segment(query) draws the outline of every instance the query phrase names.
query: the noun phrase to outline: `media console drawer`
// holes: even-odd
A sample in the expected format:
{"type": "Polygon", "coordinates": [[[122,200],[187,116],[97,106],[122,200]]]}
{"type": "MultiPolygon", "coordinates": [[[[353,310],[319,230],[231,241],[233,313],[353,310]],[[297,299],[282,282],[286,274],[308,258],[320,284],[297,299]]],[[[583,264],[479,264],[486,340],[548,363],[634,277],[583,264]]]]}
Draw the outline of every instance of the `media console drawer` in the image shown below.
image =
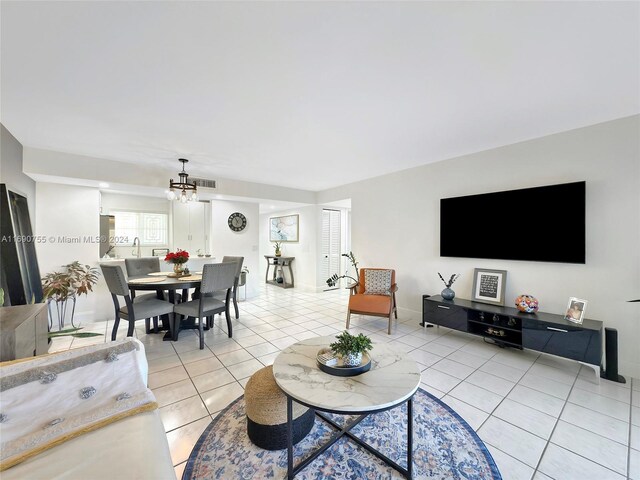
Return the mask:
{"type": "Polygon", "coordinates": [[[563,325],[530,319],[525,319],[523,323],[522,331],[523,347],[591,364],[599,365],[601,358],[601,331],[584,329],[577,325],[563,325]]]}
{"type": "Polygon", "coordinates": [[[466,310],[456,305],[443,302],[426,301],[426,298],[423,302],[423,321],[424,321],[456,330],[467,331],[467,314],[466,310]]]}

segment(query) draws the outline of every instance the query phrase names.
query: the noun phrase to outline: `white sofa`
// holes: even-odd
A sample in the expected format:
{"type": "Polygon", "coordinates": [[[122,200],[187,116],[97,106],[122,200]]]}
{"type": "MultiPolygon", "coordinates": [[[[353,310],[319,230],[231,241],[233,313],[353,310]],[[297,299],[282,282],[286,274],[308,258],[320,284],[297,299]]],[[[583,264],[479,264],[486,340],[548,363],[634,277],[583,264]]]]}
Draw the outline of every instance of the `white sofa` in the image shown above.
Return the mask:
{"type": "MultiPolygon", "coordinates": [[[[1,480],[76,479],[147,479],[151,480],[176,479],[165,432],[158,409],[133,415],[71,439],[57,446],[51,448],[0,473],[1,480]]],[[[143,344],[130,338],[140,347],[136,354],[140,367],[142,378],[146,386],[148,369],[143,344]]],[[[0,413],[2,410],[2,399],[0,395],[0,413]]]]}

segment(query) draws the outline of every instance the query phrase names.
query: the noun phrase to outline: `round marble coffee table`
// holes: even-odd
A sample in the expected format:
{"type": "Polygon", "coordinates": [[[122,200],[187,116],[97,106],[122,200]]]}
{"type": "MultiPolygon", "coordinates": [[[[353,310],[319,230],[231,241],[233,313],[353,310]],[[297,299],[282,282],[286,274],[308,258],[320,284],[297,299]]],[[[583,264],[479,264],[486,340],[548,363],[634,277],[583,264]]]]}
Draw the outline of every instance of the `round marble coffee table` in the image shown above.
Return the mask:
{"type": "Polygon", "coordinates": [[[316,359],[317,351],[335,341],[335,336],[313,338],[299,342],[283,350],[275,359],[273,369],[275,380],[287,397],[288,439],[288,478],[293,479],[296,473],[303,469],[338,440],[345,435],[409,478],[412,478],[412,398],[419,386],[421,375],[417,364],[403,353],[394,350],[385,344],[375,344],[370,354],[372,366],[368,372],[352,377],[340,377],[327,374],[318,368],[316,359]],[[408,420],[407,468],[405,469],[355,436],[349,431],[370,414],[390,409],[407,402],[408,420]],[[292,426],[292,400],[314,409],[318,416],[338,430],[327,443],[294,468],[293,461],[292,426]],[[341,426],[317,411],[341,414],[360,414],[354,421],[341,426]]]}

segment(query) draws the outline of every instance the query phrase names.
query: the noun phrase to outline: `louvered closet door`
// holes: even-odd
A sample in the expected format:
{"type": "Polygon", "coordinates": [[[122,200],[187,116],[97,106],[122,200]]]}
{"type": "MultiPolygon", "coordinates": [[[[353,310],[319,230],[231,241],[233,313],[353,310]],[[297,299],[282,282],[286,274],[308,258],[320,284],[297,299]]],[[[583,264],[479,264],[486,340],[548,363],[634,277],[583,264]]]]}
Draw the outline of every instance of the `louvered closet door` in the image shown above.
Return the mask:
{"type": "Polygon", "coordinates": [[[322,223],[321,270],[322,278],[326,279],[330,277],[334,274],[340,275],[340,263],[341,253],[340,249],[341,241],[341,219],[339,210],[335,210],[323,209],[322,214],[322,223]]]}

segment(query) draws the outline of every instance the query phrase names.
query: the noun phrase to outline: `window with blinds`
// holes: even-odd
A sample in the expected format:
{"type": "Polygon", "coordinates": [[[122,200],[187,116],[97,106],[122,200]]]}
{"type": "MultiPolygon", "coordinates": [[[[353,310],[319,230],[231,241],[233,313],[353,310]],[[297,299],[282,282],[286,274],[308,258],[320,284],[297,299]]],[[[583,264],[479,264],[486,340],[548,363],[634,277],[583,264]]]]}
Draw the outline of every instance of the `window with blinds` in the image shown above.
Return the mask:
{"type": "Polygon", "coordinates": [[[163,213],[140,212],[128,211],[111,212],[115,217],[115,233],[117,245],[130,245],[137,236],[140,240],[140,244],[144,246],[163,246],[168,245],[168,215],[163,213]]]}

